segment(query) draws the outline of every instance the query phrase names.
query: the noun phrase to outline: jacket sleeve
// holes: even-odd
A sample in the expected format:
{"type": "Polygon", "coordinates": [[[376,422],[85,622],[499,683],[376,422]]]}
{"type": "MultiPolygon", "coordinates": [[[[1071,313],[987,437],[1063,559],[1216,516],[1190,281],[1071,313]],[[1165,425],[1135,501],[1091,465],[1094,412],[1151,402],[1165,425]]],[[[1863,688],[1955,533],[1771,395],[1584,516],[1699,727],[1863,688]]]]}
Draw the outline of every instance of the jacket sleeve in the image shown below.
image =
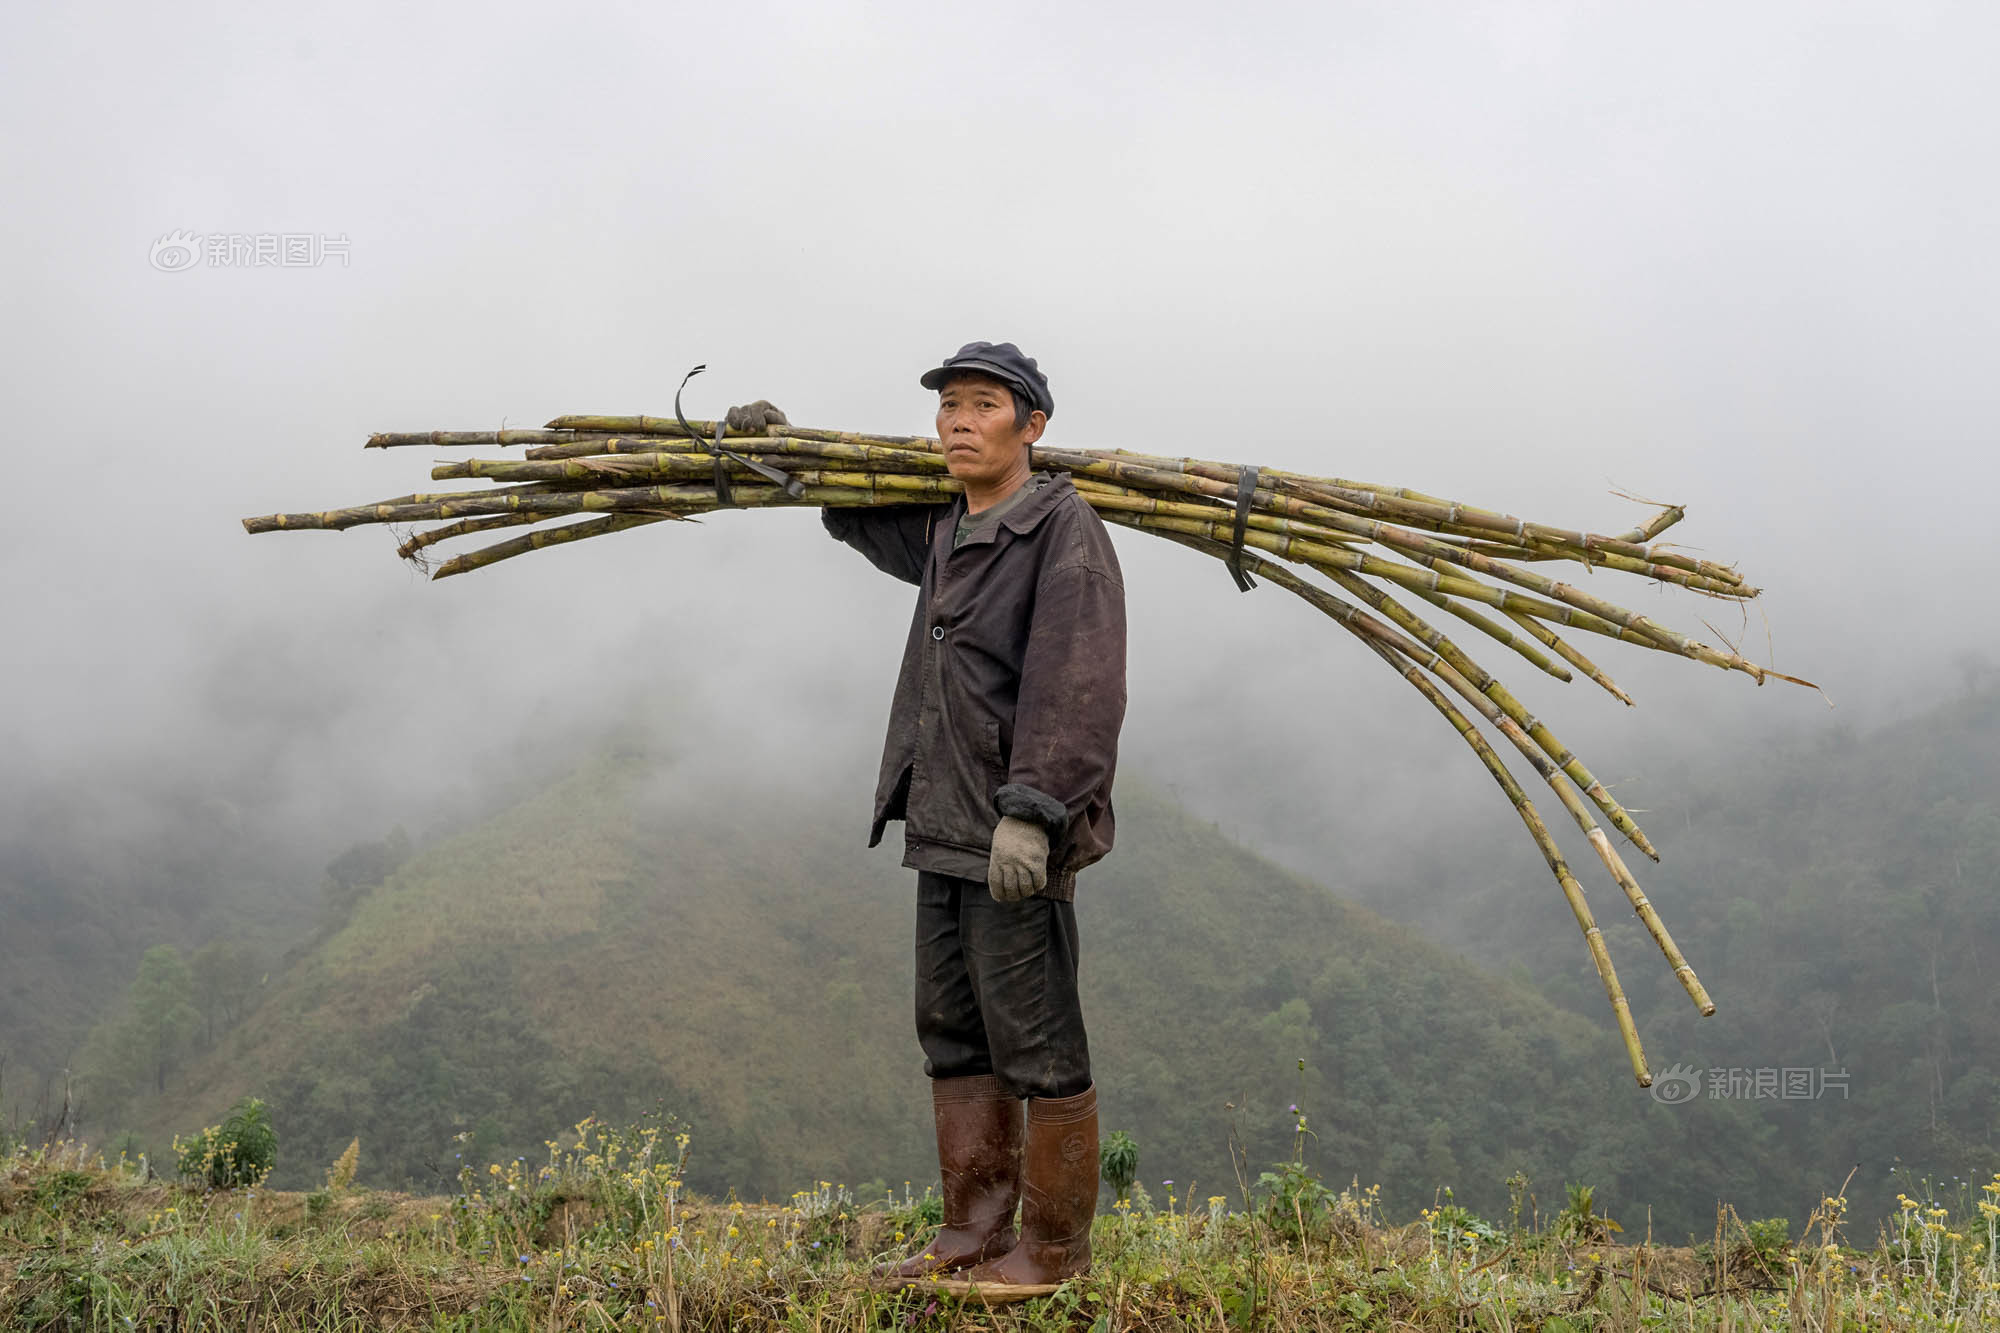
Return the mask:
{"type": "Polygon", "coordinates": [[[1126,702],[1126,621],[1122,578],[1108,538],[1094,514],[1087,514],[1076,546],[1045,568],[1038,580],[1020,681],[1008,778],[993,798],[998,813],[1040,822],[1056,843],[1112,776],[1126,702]]]}
{"type": "Polygon", "coordinates": [[[829,507],[822,509],[822,523],[830,535],[861,552],[877,568],[909,584],[921,584],[928,555],[932,525],[943,517],[950,505],[891,505],[879,506],[829,507]]]}

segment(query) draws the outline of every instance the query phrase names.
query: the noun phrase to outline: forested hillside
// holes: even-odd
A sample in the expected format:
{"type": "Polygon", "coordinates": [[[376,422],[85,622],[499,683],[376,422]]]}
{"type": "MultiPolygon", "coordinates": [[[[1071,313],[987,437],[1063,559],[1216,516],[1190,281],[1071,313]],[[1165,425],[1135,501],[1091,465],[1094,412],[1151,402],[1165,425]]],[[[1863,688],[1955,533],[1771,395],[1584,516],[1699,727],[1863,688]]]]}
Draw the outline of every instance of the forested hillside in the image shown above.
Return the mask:
{"type": "MultiPolygon", "coordinates": [[[[1142,1179],[1234,1194],[1233,1135],[1251,1178],[1290,1149],[1295,1103],[1309,1119],[1308,1160],[1330,1178],[1382,1184],[1391,1210],[1413,1211],[1446,1185],[1479,1210],[1502,1211],[1507,1176],[1524,1173],[1543,1202],[1586,1180],[1613,1214],[1677,1238],[1709,1227],[1715,1202],[1797,1219],[1849,1174],[1857,1217],[1879,1216],[1913,1173],[1968,1176],[2000,1167],[2000,996],[1986,970],[2000,948],[2000,704],[1992,693],[1957,698],[1877,735],[1830,732],[1758,748],[1733,771],[1654,775],[1649,817],[1668,856],[1646,881],[1721,1007],[1700,1021],[1614,895],[1597,899],[1657,1072],[1700,1075],[1701,1094],[1682,1104],[1632,1087],[1574,925],[1535,867],[1502,856],[1482,882],[1410,884],[1408,896],[1452,908],[1430,916],[1435,943],[1270,864],[1130,776],[1121,782],[1119,851],[1082,880],[1083,980],[1107,1128],[1127,1128],[1143,1145],[1142,1179]],[[1805,1095],[1774,1084],[1784,1071],[1811,1071],[1805,1095]]],[[[203,953],[160,948],[138,964],[130,995],[106,1009],[85,1052],[85,1130],[102,1141],[129,1130],[155,1150],[249,1091],[270,1100],[284,1139],[279,1182],[306,1183],[358,1133],[366,1179],[433,1187],[463,1159],[527,1153],[585,1113],[621,1118],[660,1104],[691,1124],[697,1185],[782,1197],[809,1179],[920,1183],[932,1170],[923,1079],[909,1018],[909,879],[890,848],[862,849],[857,812],[803,785],[711,788],[670,760],[634,749],[607,753],[468,831],[414,849],[398,834],[350,849],[329,868],[318,924],[250,990],[226,934],[203,953]]]]}
{"type": "MultiPolygon", "coordinates": [[[[246,1090],[267,1096],[287,1139],[279,1180],[306,1180],[358,1133],[366,1172],[379,1180],[430,1183],[464,1156],[538,1152],[545,1136],[585,1114],[629,1116],[659,1100],[692,1124],[697,1185],[783,1197],[808,1179],[920,1181],[932,1172],[925,1086],[909,1020],[909,873],[861,847],[853,812],[750,791],[703,791],[631,754],[604,757],[482,827],[419,853],[358,902],[347,925],[287,971],[263,1006],[156,1098],[132,1107],[148,1140],[205,1118],[246,1090]]],[[[1556,1189],[1580,1150],[1593,1166],[1619,1160],[1619,1110],[1640,1099],[1607,1032],[1269,865],[1134,782],[1121,792],[1121,849],[1080,888],[1086,998],[1107,1123],[1140,1139],[1146,1176],[1234,1194],[1229,1136],[1243,1140],[1252,1177],[1289,1150],[1297,1103],[1317,1136],[1309,1156],[1327,1174],[1378,1182],[1407,1209],[1429,1201],[1440,1183],[1497,1208],[1505,1176],[1519,1169],[1556,1189]]]]}
{"type": "Polygon", "coordinates": [[[0,1115],[42,1096],[41,1083],[74,1058],[87,1031],[128,982],[147,947],[170,942],[192,954],[210,939],[229,937],[268,961],[311,925],[313,895],[288,888],[307,871],[251,811],[212,792],[164,782],[154,785],[133,775],[113,790],[21,789],[0,818],[0,1035],[8,1082],[0,1115]]]}
{"type": "MultiPolygon", "coordinates": [[[[1862,736],[1837,723],[1814,733],[1733,738],[1704,764],[1674,762],[1649,775],[1644,804],[1665,861],[1641,871],[1647,887],[1720,1007],[1713,1019],[1697,1019],[1633,918],[1608,894],[1596,902],[1615,956],[1645,965],[1620,966],[1656,1071],[1680,1062],[1704,1074],[1701,1103],[1675,1109],[1675,1118],[1714,1117],[1694,1159],[1658,1185],[1673,1190],[1692,1177],[1714,1193],[1794,1215],[1809,1180],[1857,1166],[1853,1197],[1871,1213],[1887,1210],[1899,1188],[1890,1171],[1966,1177],[2000,1168],[2000,743],[2000,692],[1989,686],[1949,696],[1905,721],[1862,736]],[[1806,1099],[1729,1089],[1717,1100],[1711,1071],[1807,1069],[1846,1070],[1846,1084],[1806,1099]]],[[[1600,1014],[1604,999],[1562,906],[1530,866],[1505,861],[1491,879],[1438,895],[1451,909],[1427,915],[1430,932],[1541,982],[1545,994],[1588,1018],[1600,1014]]]]}

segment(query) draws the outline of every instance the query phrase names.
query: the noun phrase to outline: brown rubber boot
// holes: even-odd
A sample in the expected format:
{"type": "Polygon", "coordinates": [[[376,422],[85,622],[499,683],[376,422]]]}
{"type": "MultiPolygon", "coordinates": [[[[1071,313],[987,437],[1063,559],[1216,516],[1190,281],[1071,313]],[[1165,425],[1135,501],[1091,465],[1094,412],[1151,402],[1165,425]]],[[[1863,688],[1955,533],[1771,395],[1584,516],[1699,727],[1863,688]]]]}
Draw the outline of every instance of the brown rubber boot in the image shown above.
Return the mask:
{"type": "Polygon", "coordinates": [[[1054,1293],[1066,1279],[1086,1271],[1090,1262],[1090,1232],[1097,1199],[1099,1171],[1097,1101],[1094,1085],[1075,1097],[1028,1100],[1027,1135],[1022,1172],[1022,1212],[1019,1243],[998,1259],[978,1264],[961,1277],[934,1281],[924,1285],[992,1304],[1005,1304],[1054,1293]]]}
{"type": "Polygon", "coordinates": [[[1005,1093],[995,1077],[989,1075],[933,1080],[932,1091],[943,1199],[943,1228],[921,1252],[898,1264],[878,1266],[872,1276],[893,1282],[960,1270],[1006,1253],[1017,1241],[1013,1220],[1018,1198],[1022,1144],[1022,1109],[1020,1100],[1005,1093]]]}

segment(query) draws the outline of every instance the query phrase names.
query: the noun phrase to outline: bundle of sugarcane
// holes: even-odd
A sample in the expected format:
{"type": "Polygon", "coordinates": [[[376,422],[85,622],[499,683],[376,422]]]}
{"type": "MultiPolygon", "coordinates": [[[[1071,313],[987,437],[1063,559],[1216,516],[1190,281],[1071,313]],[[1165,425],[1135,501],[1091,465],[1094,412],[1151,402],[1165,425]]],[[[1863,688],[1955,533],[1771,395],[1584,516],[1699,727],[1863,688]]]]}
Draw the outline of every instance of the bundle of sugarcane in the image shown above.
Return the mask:
{"type": "MultiPolygon", "coordinates": [[[[1513,805],[1576,916],[1639,1082],[1652,1082],[1627,1000],[1581,887],[1531,800],[1456,698],[1521,754],[1577,824],[1703,1016],[1715,1007],[1599,821],[1599,816],[1654,861],[1659,855],[1629,813],[1586,766],[1498,680],[1401,598],[1406,595],[1455,617],[1561,681],[1580,673],[1628,705],[1633,700],[1557,628],[1593,634],[1746,674],[1808,684],[1702,642],[1532,568],[1564,560],[1738,601],[1757,595],[1735,570],[1655,543],[1685,512],[1671,505],[1634,530],[1607,536],[1545,525],[1403,488],[1230,464],[1129,452],[1035,447],[1034,466],[1065,473],[1102,518],[1221,558],[1245,588],[1259,575],[1329,615],[1423,695],[1468,744],[1513,805]],[[1321,575],[1333,588],[1312,582],[1289,565],[1321,575]]],[[[485,489],[412,494],[354,508],[244,519],[248,532],[439,522],[402,539],[397,554],[429,569],[428,549],[443,540],[522,525],[534,530],[460,555],[430,569],[435,579],[458,575],[545,547],[726,508],[944,503],[959,490],[936,440],[780,426],[773,434],[729,432],[718,423],[644,417],[565,416],[538,430],[376,434],[367,446],[529,446],[521,460],[468,459],[436,466],[432,479],[480,479],[501,484],[485,489]]]]}

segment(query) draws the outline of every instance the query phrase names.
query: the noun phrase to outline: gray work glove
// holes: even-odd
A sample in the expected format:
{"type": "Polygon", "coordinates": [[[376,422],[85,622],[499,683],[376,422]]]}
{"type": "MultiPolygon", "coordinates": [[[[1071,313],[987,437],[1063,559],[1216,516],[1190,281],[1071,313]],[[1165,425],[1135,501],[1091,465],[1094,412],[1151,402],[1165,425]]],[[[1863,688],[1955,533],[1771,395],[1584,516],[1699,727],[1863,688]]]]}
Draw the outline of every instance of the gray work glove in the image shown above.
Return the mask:
{"type": "Polygon", "coordinates": [[[1040,824],[1008,815],[1001,819],[993,834],[988,874],[989,890],[996,900],[1005,903],[1019,902],[1041,890],[1047,883],[1049,846],[1048,833],[1040,824]]]}
{"type": "Polygon", "coordinates": [[[726,414],[725,424],[729,432],[761,433],[768,435],[781,433],[773,428],[787,426],[791,424],[783,411],[767,400],[760,399],[750,404],[731,407],[726,414]]]}

